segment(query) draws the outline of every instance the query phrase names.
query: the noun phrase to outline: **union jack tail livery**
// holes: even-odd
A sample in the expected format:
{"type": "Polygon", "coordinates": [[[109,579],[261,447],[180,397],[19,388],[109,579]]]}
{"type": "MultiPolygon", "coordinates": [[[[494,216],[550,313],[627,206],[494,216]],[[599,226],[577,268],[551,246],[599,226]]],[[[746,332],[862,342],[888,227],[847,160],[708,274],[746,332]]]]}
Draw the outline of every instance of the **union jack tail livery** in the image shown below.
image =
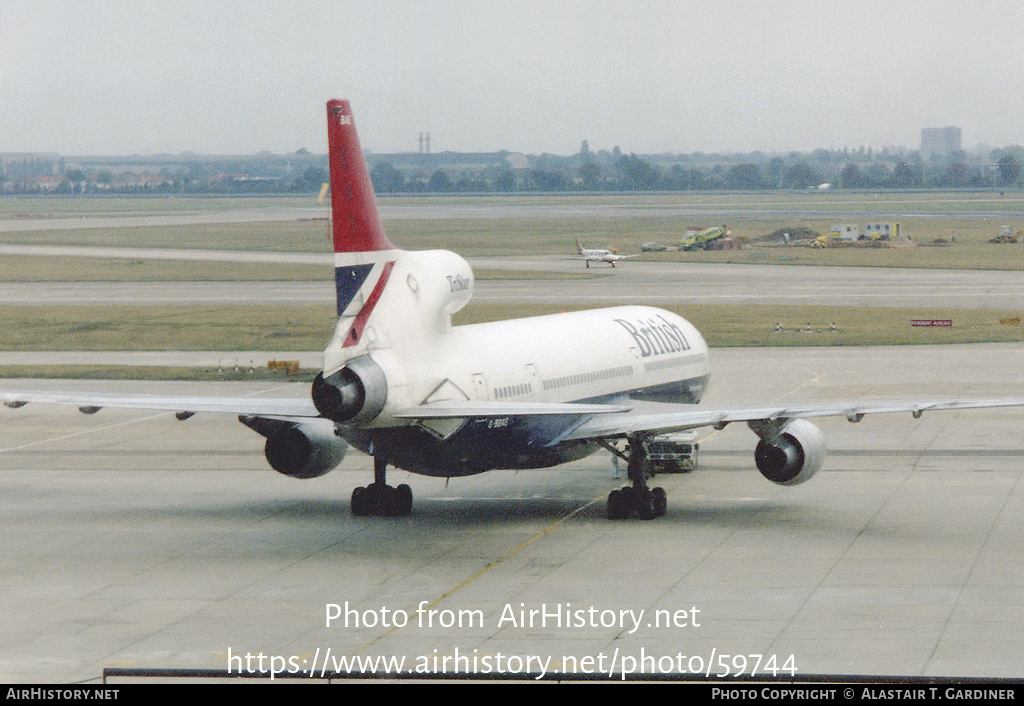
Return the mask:
{"type": "MultiPolygon", "coordinates": [[[[373,186],[357,135],[348,100],[330,100],[327,105],[332,225],[338,322],[334,336],[324,353],[324,371],[314,384],[314,400],[325,417],[341,421],[374,419],[389,400],[397,404],[395,384],[386,384],[382,367],[393,367],[392,361],[417,357],[434,345],[437,336],[445,334],[451,326],[451,314],[462,308],[472,295],[473,273],[466,260],[453,253],[442,251],[409,252],[396,248],[388,239],[379,216],[373,186]]],[[[404,405],[412,404],[412,400],[401,400],[404,405]]],[[[385,376],[394,381],[396,373],[385,376]]]]}

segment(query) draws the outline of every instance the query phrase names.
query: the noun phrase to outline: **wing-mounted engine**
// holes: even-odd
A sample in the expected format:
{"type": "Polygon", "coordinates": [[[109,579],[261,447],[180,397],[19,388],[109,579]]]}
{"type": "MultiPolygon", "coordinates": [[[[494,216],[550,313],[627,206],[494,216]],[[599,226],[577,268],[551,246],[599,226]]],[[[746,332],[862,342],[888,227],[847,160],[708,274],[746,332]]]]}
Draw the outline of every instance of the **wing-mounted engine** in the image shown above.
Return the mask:
{"type": "Polygon", "coordinates": [[[749,426],[761,438],[755,450],[755,463],[763,476],[774,483],[782,485],[797,485],[810,479],[823,465],[826,452],[824,438],[818,427],[803,419],[789,420],[759,420],[748,422],[749,426]]]}
{"type": "Polygon", "coordinates": [[[238,420],[266,438],[265,455],[270,466],[276,471],[293,478],[306,479],[322,476],[337,467],[344,458],[347,448],[346,443],[334,433],[334,425],[324,420],[312,420],[301,422],[294,422],[255,416],[243,415],[238,420]]]}

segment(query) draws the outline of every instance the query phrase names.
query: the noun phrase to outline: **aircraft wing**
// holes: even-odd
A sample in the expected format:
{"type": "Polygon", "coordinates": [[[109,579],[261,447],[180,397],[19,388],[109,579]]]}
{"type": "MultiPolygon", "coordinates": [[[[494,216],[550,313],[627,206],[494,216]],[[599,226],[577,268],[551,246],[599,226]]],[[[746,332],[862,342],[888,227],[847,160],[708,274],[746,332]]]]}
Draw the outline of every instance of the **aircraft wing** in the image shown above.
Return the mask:
{"type": "MultiPolygon", "coordinates": [[[[97,392],[0,390],[0,396],[5,406],[16,408],[31,402],[75,406],[86,412],[94,412],[105,407],[183,412],[205,412],[293,418],[313,418],[321,416],[310,398],[223,397],[217,396],[171,396],[105,393],[97,392]]],[[[567,415],[579,417],[627,412],[632,406],[599,404],[463,401],[447,401],[420,405],[395,414],[397,418],[420,420],[454,418],[470,418],[567,415]]]]}
{"type": "Polygon", "coordinates": [[[6,407],[20,407],[30,402],[79,406],[81,411],[91,413],[105,407],[157,410],[180,412],[206,412],[275,417],[314,418],[320,416],[310,398],[286,398],[152,395],[90,392],[32,390],[0,390],[0,397],[6,407]]]}
{"type": "Polygon", "coordinates": [[[469,418],[561,415],[582,416],[626,413],[633,408],[631,406],[600,404],[564,403],[497,402],[477,401],[455,401],[424,404],[395,414],[397,418],[421,420],[451,418],[469,418]]]}
{"type": "MultiPolygon", "coordinates": [[[[1024,407],[1024,398],[1002,398],[858,401],[734,408],[632,401],[627,404],[605,404],[452,401],[424,404],[396,413],[394,417],[415,420],[517,416],[574,416],[585,420],[559,440],[621,437],[637,433],[657,434],[709,426],[722,426],[735,422],[766,421],[822,417],[845,417],[851,421],[858,421],[868,414],[909,412],[916,416],[932,411],[1009,407],[1024,407]]],[[[223,396],[128,394],[80,391],[13,390],[0,390],[0,396],[5,406],[16,408],[31,402],[75,406],[86,412],[94,412],[105,407],[182,412],[200,412],[298,418],[321,417],[310,398],[232,397],[223,396]]]]}
{"type": "Polygon", "coordinates": [[[823,417],[845,417],[852,422],[860,421],[867,414],[911,412],[917,418],[925,412],[947,410],[1011,407],[1024,407],[1024,397],[1012,398],[854,401],[799,405],[737,408],[726,408],[656,403],[639,403],[631,410],[620,414],[596,416],[587,420],[559,439],[559,441],[622,437],[640,433],[654,435],[709,426],[722,427],[733,422],[784,422],[791,419],[823,417]]]}

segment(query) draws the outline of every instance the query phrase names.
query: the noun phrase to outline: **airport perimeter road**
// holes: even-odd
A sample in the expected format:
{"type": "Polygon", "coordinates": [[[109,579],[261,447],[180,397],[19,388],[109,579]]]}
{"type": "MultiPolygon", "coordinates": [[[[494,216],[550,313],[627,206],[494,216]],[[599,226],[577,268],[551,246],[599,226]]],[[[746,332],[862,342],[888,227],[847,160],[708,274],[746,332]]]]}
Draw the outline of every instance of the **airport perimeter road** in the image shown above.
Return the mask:
{"type": "MultiPolygon", "coordinates": [[[[797,673],[1021,677],[1024,672],[1024,569],[1018,557],[1024,524],[1024,411],[1004,410],[868,417],[858,424],[822,422],[832,453],[823,471],[794,489],[773,486],[752,469],[754,435],[741,424],[705,433],[698,472],[656,478],[669,495],[667,516],[650,522],[606,520],[603,501],[616,481],[605,453],[554,470],[492,473],[446,482],[391,471],[391,482],[408,482],[416,492],[413,514],[403,519],[354,518],[348,510],[348,494],[373,473],[368,458],[352,452],[334,474],[302,482],[274,474],[263,460],[262,439],[231,418],[202,414],[180,423],[172,415],[108,410],[89,416],[63,408],[33,405],[0,411],[0,566],[0,682],[65,682],[98,678],[104,667],[241,669],[258,663],[277,668],[343,668],[342,658],[402,660],[402,671],[586,672],[600,667],[617,679],[624,669],[650,672],[752,668],[798,669],[797,673]]],[[[730,349],[714,351],[710,404],[898,396],[1020,393],[1024,387],[1019,345],[976,345],[856,349],[730,349]]],[[[273,392],[304,396],[304,385],[273,392]]],[[[351,667],[389,669],[382,661],[351,667]]]]}
{"type": "MultiPolygon", "coordinates": [[[[553,278],[481,279],[476,281],[474,301],[562,302],[600,306],[641,303],[662,306],[702,303],[736,303],[927,307],[1024,309],[1024,272],[754,265],[658,263],[626,262],[614,268],[601,264],[585,269],[581,261],[563,259],[513,258],[472,259],[474,269],[553,272],[553,278]],[[580,272],[604,275],[585,279],[563,277],[580,272]]],[[[132,302],[139,304],[227,304],[254,303],[333,304],[335,296],[332,280],[309,282],[0,282],[0,305],[41,303],[65,305],[132,302]]],[[[177,252],[189,260],[188,251],[161,251],[164,256],[177,252]]],[[[292,254],[281,253],[282,261],[293,261],[292,254]]],[[[275,255],[261,253],[261,262],[275,255]]]]}

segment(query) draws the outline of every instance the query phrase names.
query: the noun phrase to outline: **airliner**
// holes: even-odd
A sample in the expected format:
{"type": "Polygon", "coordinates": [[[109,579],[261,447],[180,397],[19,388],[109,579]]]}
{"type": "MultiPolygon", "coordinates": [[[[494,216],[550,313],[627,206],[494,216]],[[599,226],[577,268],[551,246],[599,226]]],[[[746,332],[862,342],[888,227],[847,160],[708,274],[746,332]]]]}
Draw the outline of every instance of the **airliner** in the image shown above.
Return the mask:
{"type": "Polygon", "coordinates": [[[753,460],[763,477],[787,487],[808,481],[826,459],[823,435],[810,419],[832,416],[859,422],[865,414],[907,412],[919,417],[924,411],[1024,405],[1024,398],[976,400],[941,399],[713,408],[699,405],[710,378],[709,347],[695,326],[672,312],[645,306],[625,306],[454,327],[451,316],[468,303],[474,291],[474,273],[465,259],[449,251],[405,251],[393,245],[385,234],[348,101],[332,100],[327,103],[332,229],[338,323],[308,397],[291,399],[204,396],[166,397],[120,394],[0,390],[5,405],[16,408],[30,402],[73,404],[88,414],[107,406],[175,411],[182,421],[199,412],[229,413],[266,438],[265,455],[272,469],[294,478],[320,477],[339,465],[349,445],[373,458],[373,482],[352,490],[351,509],[355,515],[407,516],[414,500],[409,485],[387,485],[388,467],[440,478],[468,476],[496,469],[551,468],[605,449],[625,462],[629,483],[607,495],[607,517],[650,519],[666,514],[666,491],[650,485],[649,442],[674,431],[745,423],[758,437],[753,460]]]}
{"type": "Polygon", "coordinates": [[[587,268],[590,266],[590,262],[601,262],[610,263],[614,268],[616,262],[623,259],[638,257],[638,255],[631,255],[625,256],[619,255],[610,250],[602,249],[588,249],[584,247],[579,237],[577,237],[576,242],[578,253],[585,262],[587,268]]]}

